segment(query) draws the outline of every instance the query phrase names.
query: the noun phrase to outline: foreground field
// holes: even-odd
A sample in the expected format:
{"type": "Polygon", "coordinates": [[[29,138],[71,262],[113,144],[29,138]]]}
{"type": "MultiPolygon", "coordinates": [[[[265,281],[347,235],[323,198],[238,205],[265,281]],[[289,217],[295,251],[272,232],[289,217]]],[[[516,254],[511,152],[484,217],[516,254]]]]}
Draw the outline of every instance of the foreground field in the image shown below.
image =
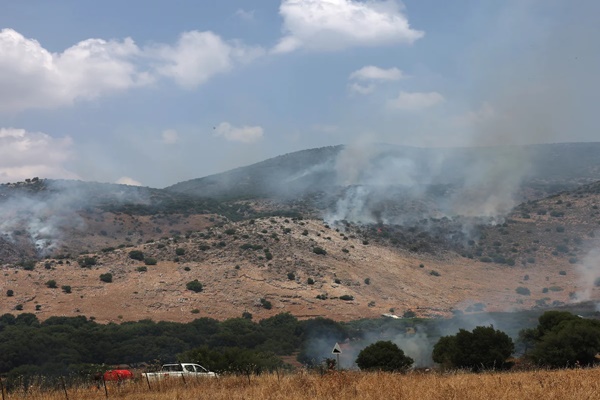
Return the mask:
{"type": "Polygon", "coordinates": [[[358,399],[362,400],[395,399],[465,399],[600,399],[600,368],[570,370],[472,374],[468,373],[428,374],[413,373],[405,375],[381,373],[342,372],[323,375],[302,373],[284,375],[238,376],[182,382],[178,381],[162,382],[160,386],[154,384],[150,389],[144,380],[127,385],[115,386],[108,385],[108,391],[85,388],[61,388],[53,392],[47,392],[31,389],[27,392],[5,394],[5,399],[38,399],[42,400],[110,398],[132,400],[201,399],[237,399],[254,400],[275,399],[279,400],[326,399],[358,399]]]}

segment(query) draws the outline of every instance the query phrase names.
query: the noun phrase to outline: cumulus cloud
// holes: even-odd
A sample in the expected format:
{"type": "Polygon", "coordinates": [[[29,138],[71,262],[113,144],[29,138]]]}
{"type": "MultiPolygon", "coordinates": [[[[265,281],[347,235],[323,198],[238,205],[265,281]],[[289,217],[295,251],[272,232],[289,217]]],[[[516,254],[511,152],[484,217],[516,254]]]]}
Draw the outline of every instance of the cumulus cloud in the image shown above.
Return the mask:
{"type": "Polygon", "coordinates": [[[375,66],[369,65],[357,70],[350,74],[349,79],[352,80],[375,81],[394,81],[402,79],[404,76],[403,72],[399,69],[395,67],[387,69],[382,68],[375,66]]]}
{"type": "Polygon", "coordinates": [[[168,130],[164,130],[161,134],[162,142],[165,144],[173,144],[178,142],[179,138],[178,133],[176,130],[172,129],[166,129],[168,130]]]}
{"type": "Polygon", "coordinates": [[[397,97],[388,101],[388,108],[407,111],[416,111],[434,106],[444,101],[444,97],[438,92],[409,92],[401,91],[397,97]]]}
{"type": "Polygon", "coordinates": [[[47,50],[36,40],[27,38],[12,29],[2,29],[0,35],[0,112],[16,112],[32,108],[53,108],[71,105],[78,100],[90,100],[101,96],[151,84],[159,77],[168,77],[184,88],[193,88],[204,83],[216,74],[227,72],[236,65],[248,62],[263,54],[264,50],[258,47],[249,47],[238,41],[226,41],[214,33],[193,31],[183,33],[174,45],[160,44],[141,48],[130,38],[119,40],[87,39],[76,44],[59,53],[53,53],[47,50]]]}
{"type": "Polygon", "coordinates": [[[120,178],[114,183],[132,186],[142,186],[142,183],[129,177],[125,176],[124,176],[120,178]]]}
{"type": "Polygon", "coordinates": [[[424,36],[424,32],[412,29],[403,11],[401,4],[393,0],[360,2],[355,0],[283,0],[280,6],[280,13],[284,20],[283,29],[285,35],[273,49],[274,53],[285,53],[304,48],[308,50],[324,51],[339,50],[356,46],[374,46],[404,43],[409,44],[424,36]]]}
{"type": "Polygon", "coordinates": [[[42,178],[62,178],[75,179],[79,178],[76,174],[66,169],[65,165],[72,157],[72,139],[68,137],[56,138],[41,132],[29,132],[23,129],[7,128],[0,128],[0,181],[5,182],[21,181],[36,176],[42,178]]]}
{"type": "Polygon", "coordinates": [[[77,99],[89,99],[149,83],[151,79],[147,73],[138,70],[132,60],[139,55],[140,50],[131,38],[120,41],[107,41],[99,39],[90,39],[80,42],[61,53],[51,53],[42,47],[36,40],[30,39],[11,29],[3,29],[0,33],[0,104],[0,110],[15,111],[27,108],[52,108],[71,104],[77,99]]]}
{"type": "Polygon", "coordinates": [[[162,45],[154,48],[151,52],[163,64],[157,68],[160,74],[171,78],[182,87],[193,88],[205,82],[216,74],[229,71],[237,63],[248,62],[259,56],[264,52],[261,48],[245,46],[238,41],[226,42],[219,36],[211,32],[190,31],[182,34],[175,46],[162,45]]]}
{"type": "Polygon", "coordinates": [[[248,126],[236,127],[227,122],[221,122],[215,129],[215,135],[223,137],[227,140],[232,142],[253,143],[259,141],[263,136],[264,131],[262,127],[258,126],[248,126]]]}

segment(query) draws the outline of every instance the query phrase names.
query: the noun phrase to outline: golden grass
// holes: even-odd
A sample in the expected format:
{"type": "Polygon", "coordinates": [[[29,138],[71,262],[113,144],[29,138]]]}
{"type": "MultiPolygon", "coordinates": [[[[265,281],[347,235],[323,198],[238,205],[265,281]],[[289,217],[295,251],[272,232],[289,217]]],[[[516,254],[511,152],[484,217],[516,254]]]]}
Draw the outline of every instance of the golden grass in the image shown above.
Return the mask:
{"type": "MultiPolygon", "coordinates": [[[[471,374],[467,373],[454,373],[450,374],[432,373],[428,374],[412,373],[405,375],[385,373],[365,373],[348,371],[323,375],[299,373],[278,376],[274,374],[248,377],[242,376],[230,376],[217,379],[204,379],[184,382],[176,380],[154,383],[151,391],[143,380],[119,386],[108,384],[108,399],[142,400],[201,399],[222,400],[267,400],[342,399],[346,400],[413,399],[421,400],[446,399],[468,400],[473,399],[600,399],[600,369],[588,369],[471,374]]],[[[66,399],[65,392],[61,389],[53,391],[30,390],[26,393],[20,392],[11,393],[6,396],[7,400],[33,399],[46,400],[66,399]]],[[[76,388],[66,388],[69,400],[106,398],[104,389],[76,388]]]]}

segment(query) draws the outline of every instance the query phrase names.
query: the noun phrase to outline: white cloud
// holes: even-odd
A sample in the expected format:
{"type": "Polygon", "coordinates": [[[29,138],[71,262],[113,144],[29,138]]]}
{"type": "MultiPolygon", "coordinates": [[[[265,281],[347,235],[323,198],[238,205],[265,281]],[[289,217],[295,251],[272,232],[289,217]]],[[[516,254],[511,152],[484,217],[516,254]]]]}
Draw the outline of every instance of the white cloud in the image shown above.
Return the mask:
{"type": "Polygon", "coordinates": [[[283,27],[285,35],[273,49],[274,53],[284,53],[303,48],[308,50],[325,51],[338,50],[355,46],[373,46],[402,43],[411,44],[416,40],[424,36],[424,32],[412,29],[409,24],[400,4],[393,0],[382,1],[372,0],[365,2],[353,0],[283,0],[280,7],[280,13],[284,20],[283,27]]]}
{"type": "Polygon", "coordinates": [[[120,178],[114,183],[132,186],[142,186],[142,183],[131,178],[126,176],[124,176],[120,178]]]}
{"type": "Polygon", "coordinates": [[[264,132],[263,128],[259,126],[253,126],[233,127],[230,123],[226,122],[221,122],[215,129],[215,135],[224,137],[226,140],[230,141],[248,143],[253,143],[261,139],[262,139],[264,132]]]}
{"type": "Polygon", "coordinates": [[[61,53],[51,53],[45,49],[35,40],[26,38],[12,29],[3,29],[0,33],[0,105],[0,111],[17,111],[27,108],[53,108],[71,104],[77,99],[92,99],[99,96],[149,83],[152,79],[145,73],[137,70],[132,60],[139,55],[140,50],[130,38],[120,41],[107,41],[99,39],[90,39],[80,42],[61,53]]]}
{"type": "Polygon", "coordinates": [[[366,66],[350,74],[349,79],[352,80],[379,81],[395,81],[404,78],[404,76],[401,70],[397,68],[393,68],[385,69],[375,66],[366,66]]]}
{"type": "Polygon", "coordinates": [[[157,48],[157,55],[163,64],[158,68],[158,72],[173,79],[182,87],[192,88],[205,82],[211,77],[216,74],[228,71],[233,65],[231,57],[232,48],[217,35],[211,32],[204,32],[192,31],[183,33],[175,46],[164,45],[157,48]]]}
{"type": "Polygon", "coordinates": [[[348,87],[351,92],[359,94],[364,95],[372,93],[375,89],[375,85],[373,84],[364,85],[357,83],[350,83],[348,87]]]}
{"type": "Polygon", "coordinates": [[[76,174],[67,170],[64,165],[72,158],[72,141],[70,137],[54,138],[47,134],[39,132],[29,132],[23,129],[7,128],[0,128],[0,181],[7,182],[21,181],[36,176],[42,178],[65,178],[74,179],[79,178],[76,174]]]}
{"type": "Polygon", "coordinates": [[[388,108],[410,111],[417,111],[422,109],[431,107],[444,101],[444,97],[438,92],[407,92],[401,91],[397,97],[388,101],[388,108]]]}
{"type": "Polygon", "coordinates": [[[339,126],[335,125],[323,124],[316,124],[312,126],[312,129],[319,132],[332,134],[338,131],[339,131],[339,126]]]}
{"type": "Polygon", "coordinates": [[[162,142],[165,144],[173,144],[178,142],[179,138],[178,133],[176,130],[172,129],[166,129],[168,130],[164,130],[161,134],[162,142]]]}
{"type": "Polygon", "coordinates": [[[193,31],[183,33],[175,45],[158,44],[154,46],[139,48],[130,37],[120,41],[115,40],[89,39],[80,42],[60,53],[50,53],[37,40],[27,38],[12,29],[2,29],[0,35],[0,112],[16,112],[32,108],[53,108],[71,105],[78,100],[89,100],[113,93],[151,84],[160,76],[171,78],[182,87],[193,88],[205,82],[216,74],[227,72],[236,65],[248,62],[265,53],[263,49],[244,45],[238,41],[227,42],[214,33],[193,31]]]}

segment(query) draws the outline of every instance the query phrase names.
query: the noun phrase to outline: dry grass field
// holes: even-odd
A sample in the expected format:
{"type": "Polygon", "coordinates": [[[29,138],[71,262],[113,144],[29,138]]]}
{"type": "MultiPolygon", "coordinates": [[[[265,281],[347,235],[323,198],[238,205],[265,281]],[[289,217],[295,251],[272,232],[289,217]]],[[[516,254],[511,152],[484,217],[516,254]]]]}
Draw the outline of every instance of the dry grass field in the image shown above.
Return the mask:
{"type": "Polygon", "coordinates": [[[281,375],[274,374],[258,376],[231,376],[215,379],[183,382],[179,380],[154,384],[150,390],[144,380],[116,387],[109,382],[108,391],[86,388],[67,388],[67,393],[61,387],[54,391],[44,391],[33,389],[26,392],[5,394],[5,400],[36,399],[42,400],[81,399],[100,399],[105,398],[135,400],[208,399],[215,400],[264,400],[343,399],[347,400],[412,399],[428,400],[439,399],[545,399],[600,399],[600,368],[551,371],[505,372],[475,374],[467,373],[412,373],[405,375],[385,373],[335,372],[324,375],[304,373],[281,375]]]}

